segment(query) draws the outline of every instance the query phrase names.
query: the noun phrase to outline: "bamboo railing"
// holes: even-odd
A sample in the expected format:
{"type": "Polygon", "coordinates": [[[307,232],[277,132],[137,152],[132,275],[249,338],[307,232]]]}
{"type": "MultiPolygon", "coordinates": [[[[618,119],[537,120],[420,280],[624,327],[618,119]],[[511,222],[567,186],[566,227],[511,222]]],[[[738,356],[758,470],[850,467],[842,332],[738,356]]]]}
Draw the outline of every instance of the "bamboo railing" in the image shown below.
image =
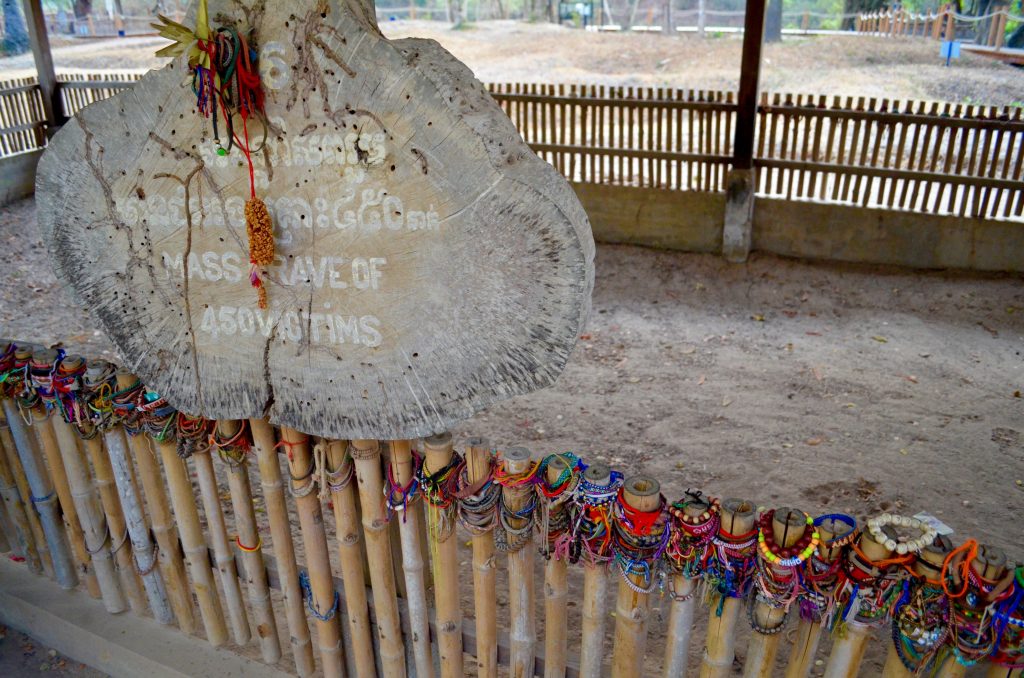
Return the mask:
{"type": "Polygon", "coordinates": [[[828,676],[855,675],[867,647],[888,652],[884,676],[908,676],[917,671],[957,677],[975,663],[991,677],[1019,676],[1024,649],[1024,568],[1000,549],[968,540],[956,547],[925,520],[884,514],[859,527],[854,517],[831,513],[814,518],[796,508],[756,509],[752,500],[715,499],[691,489],[678,501],[666,501],[655,478],[623,474],[570,453],[548,454],[516,447],[497,453],[475,438],[461,451],[448,434],[412,441],[375,441],[327,441],[263,422],[214,422],[183,415],[124,371],[29,345],[0,345],[0,493],[4,508],[0,549],[59,586],[91,593],[84,573],[97,573],[97,613],[126,610],[125,583],[141,578],[146,593],[134,611],[194,632],[191,603],[176,604],[180,588],[196,596],[209,642],[220,646],[229,636],[297,675],[462,675],[462,664],[475,666],[480,676],[598,676],[679,675],[727,676],[739,660],[747,676],[807,676],[820,653],[828,676]],[[387,522],[400,520],[406,587],[395,586],[387,522]],[[69,492],[56,492],[58,457],[40,451],[57,429],[69,492]],[[707,619],[704,652],[691,640],[693,620],[707,619]],[[495,579],[509,583],[509,610],[496,597],[495,579]],[[646,642],[665,623],[670,629],[663,645],[646,642]],[[788,650],[778,634],[796,626],[795,644],[788,650]],[[87,558],[67,546],[84,532],[87,558]],[[186,475],[192,464],[200,464],[198,489],[186,475]],[[432,568],[434,596],[427,595],[423,573],[432,568]],[[291,475],[291,498],[283,492],[282,468],[291,475]],[[422,523],[428,525],[429,549],[420,549],[422,523]],[[140,488],[157,511],[142,512],[140,488]],[[103,523],[109,516],[123,516],[113,531],[103,523]],[[338,529],[322,519],[331,506],[338,529]],[[171,506],[181,536],[168,524],[171,506]],[[316,629],[317,660],[308,629],[316,629]]]}

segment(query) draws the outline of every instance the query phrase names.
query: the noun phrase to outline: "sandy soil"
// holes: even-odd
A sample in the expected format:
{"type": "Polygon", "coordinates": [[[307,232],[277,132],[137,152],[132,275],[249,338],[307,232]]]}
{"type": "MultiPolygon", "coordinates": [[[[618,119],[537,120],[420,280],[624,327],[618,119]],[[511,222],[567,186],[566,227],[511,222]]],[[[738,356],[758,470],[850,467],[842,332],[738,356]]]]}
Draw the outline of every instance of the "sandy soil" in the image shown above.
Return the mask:
{"type": "MultiPolygon", "coordinates": [[[[553,82],[733,90],[737,87],[741,40],[736,34],[702,39],[690,34],[669,38],[657,35],[586,32],[547,24],[530,24],[507,21],[481,22],[465,30],[454,31],[441,22],[399,21],[382,23],[382,30],[392,39],[412,36],[435,39],[468,65],[482,81],[553,82]]],[[[1017,69],[986,58],[967,54],[945,69],[937,42],[918,38],[897,40],[860,36],[787,37],[783,43],[766,46],[762,88],[768,91],[943,101],[1008,105],[1024,101],[1024,79],[1017,69]]],[[[150,69],[163,63],[152,54],[164,44],[159,38],[141,37],[90,42],[54,49],[54,59],[58,70],[150,69]]],[[[31,55],[0,59],[0,77],[32,74],[31,55]]]]}
{"type": "MultiPolygon", "coordinates": [[[[524,443],[539,454],[567,450],[659,479],[667,497],[678,497],[686,487],[700,487],[716,495],[746,497],[766,506],[791,505],[812,513],[843,510],[863,518],[886,509],[911,514],[926,510],[956,530],[956,540],[970,536],[1005,547],[1012,559],[1023,560],[1019,518],[1024,506],[1024,288],[1019,276],[987,276],[805,263],[758,255],[745,265],[731,266],[717,257],[616,246],[598,247],[593,314],[565,373],[553,388],[501,404],[460,426],[455,436],[485,435],[498,447],[524,443]]],[[[88,355],[109,354],[110,344],[54,281],[34,229],[34,204],[30,199],[0,211],[0,243],[7,252],[8,281],[0,297],[0,323],[6,336],[49,343],[61,341],[88,355]]],[[[651,670],[659,663],[668,604],[652,624],[649,658],[651,670]]],[[[867,664],[881,663],[883,644],[874,645],[867,664]]],[[[498,601],[505,616],[505,587],[498,601]]]]}

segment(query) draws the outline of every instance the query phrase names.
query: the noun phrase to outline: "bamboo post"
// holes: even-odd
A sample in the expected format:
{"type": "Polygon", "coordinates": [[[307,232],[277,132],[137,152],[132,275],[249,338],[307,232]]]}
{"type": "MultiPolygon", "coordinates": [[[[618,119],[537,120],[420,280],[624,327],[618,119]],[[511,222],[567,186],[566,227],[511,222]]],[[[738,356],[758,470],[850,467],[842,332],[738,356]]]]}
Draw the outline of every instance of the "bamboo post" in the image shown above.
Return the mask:
{"type": "Polygon", "coordinates": [[[59,506],[52,480],[47,473],[45,465],[39,450],[16,406],[10,399],[4,398],[2,407],[6,415],[16,450],[26,477],[32,504],[39,515],[44,536],[52,561],[56,580],[61,587],[67,590],[74,589],[78,581],[67,537],[58,512],[59,506]]]}
{"type": "Polygon", "coordinates": [[[356,487],[352,482],[355,472],[352,460],[348,453],[348,440],[327,441],[327,474],[335,521],[345,598],[345,603],[356,675],[360,678],[371,678],[377,674],[364,572],[365,562],[356,487]]]}
{"type": "MultiPolygon", "coordinates": [[[[740,598],[726,597],[717,610],[713,604],[709,619],[706,644],[700,672],[701,678],[725,678],[730,675],[735,653],[735,629],[737,620],[744,603],[740,598]]],[[[755,508],[753,502],[737,499],[727,499],[722,502],[720,532],[729,535],[745,535],[753,530],[755,521],[755,508]]]]}
{"type": "MultiPolygon", "coordinates": [[[[990,581],[997,581],[1003,578],[1007,568],[1008,560],[1006,554],[999,548],[983,545],[978,548],[977,554],[970,564],[971,571],[983,580],[990,581]]],[[[960,661],[950,652],[937,672],[937,678],[963,678],[967,675],[968,667],[960,661]]],[[[982,594],[976,596],[977,602],[972,608],[972,612],[979,616],[983,615],[988,602],[982,594]]],[[[953,577],[955,586],[960,586],[959,576],[954,572],[953,577]]],[[[1009,670],[1001,667],[1005,671],[1009,670]]]]}
{"type": "MultiPolygon", "coordinates": [[[[35,573],[44,575],[50,578],[54,578],[54,569],[38,513],[31,505],[31,492],[17,453],[15,444],[8,424],[5,417],[0,416],[0,434],[2,434],[6,456],[6,461],[13,477],[20,501],[24,509],[29,528],[33,549],[29,549],[30,556],[33,552],[38,560],[29,560],[29,569],[35,573]]],[[[4,414],[0,408],[0,415],[4,414]]]]}
{"type": "MultiPolygon", "coordinates": [[[[428,537],[430,544],[435,592],[436,626],[441,678],[463,678],[462,617],[458,576],[458,564],[457,541],[452,530],[446,534],[441,512],[433,507],[428,507],[428,537]]],[[[429,475],[448,467],[453,455],[453,445],[450,433],[442,433],[424,439],[423,475],[429,475]]]]}
{"type": "MultiPolygon", "coordinates": [[[[402,508],[398,524],[400,532],[403,566],[413,654],[417,678],[433,678],[434,673],[429,628],[429,614],[423,577],[425,566],[422,555],[421,536],[422,511],[414,498],[402,508]]],[[[399,488],[405,488],[415,481],[414,460],[410,440],[397,440],[390,443],[392,477],[399,488]]],[[[478,624],[477,633],[482,632],[478,624]]]]}
{"type": "MultiPolygon", "coordinates": [[[[194,606],[177,529],[174,523],[158,461],[149,438],[139,430],[134,431],[123,421],[123,427],[128,435],[129,445],[133,454],[138,479],[141,483],[147,506],[152,531],[158,547],[158,559],[171,606],[179,627],[185,634],[193,634],[196,630],[194,606]]],[[[131,390],[143,388],[136,376],[124,370],[118,370],[116,376],[119,392],[127,396],[131,390]]],[[[115,396],[115,410],[121,405],[115,396]]],[[[129,403],[131,407],[127,414],[134,410],[135,404],[129,403]]]]}
{"type": "MultiPolygon", "coordinates": [[[[608,615],[607,607],[608,593],[608,570],[605,563],[596,563],[584,558],[584,576],[582,609],[581,613],[582,623],[580,665],[580,678],[600,678],[602,671],[603,651],[608,615]]],[[[584,471],[583,479],[596,486],[606,487],[611,483],[611,470],[608,465],[601,463],[594,463],[584,471]]]]}
{"type": "Polygon", "coordinates": [[[0,422],[0,496],[3,500],[9,518],[15,532],[9,537],[14,540],[13,549],[15,554],[25,558],[29,570],[35,574],[42,574],[43,570],[41,557],[37,549],[32,529],[25,506],[18,490],[16,479],[8,461],[8,454],[13,452],[13,441],[10,435],[9,426],[5,420],[0,422]]]}
{"type": "MultiPolygon", "coordinates": [[[[496,568],[493,532],[489,529],[472,535],[473,562],[474,611],[477,637],[476,650],[476,660],[478,675],[482,678],[497,678],[496,568]]],[[[483,438],[471,438],[467,443],[466,461],[468,482],[473,485],[492,475],[492,452],[483,438]]]]}
{"type": "MultiPolygon", "coordinates": [[[[744,669],[744,678],[767,678],[773,675],[780,634],[776,631],[781,629],[785,622],[789,607],[775,607],[758,597],[755,598],[752,620],[756,625],[749,644],[744,669]],[[759,630],[766,629],[767,633],[759,630]]],[[[786,507],[776,509],[772,521],[772,531],[775,543],[786,550],[802,539],[808,527],[805,513],[796,509],[786,507]]],[[[769,563],[764,567],[772,567],[769,563]]]]}
{"type": "MultiPolygon", "coordinates": [[[[40,404],[31,409],[32,426],[38,446],[42,452],[59,504],[72,554],[77,565],[77,576],[83,581],[90,596],[94,598],[100,598],[100,590],[91,566],[91,558],[85,543],[84,534],[76,509],[72,500],[70,488],[49,412],[40,404]]],[[[53,352],[53,360],[48,361],[51,365],[56,359],[56,352],[53,352]]]]}
{"type": "Polygon", "coordinates": [[[316,484],[312,475],[315,470],[307,436],[287,427],[281,427],[281,443],[287,448],[289,466],[307,564],[308,590],[307,606],[316,619],[317,637],[324,673],[327,678],[339,678],[346,675],[339,621],[337,614],[339,597],[334,585],[320,500],[315,491],[316,484]]]}
{"type": "Polygon", "coordinates": [[[178,456],[176,444],[173,439],[163,439],[154,437],[153,442],[161,458],[170,494],[171,504],[177,523],[185,556],[207,638],[215,648],[227,642],[228,634],[215,584],[208,549],[204,540],[193,490],[185,461],[178,456]]]}
{"type": "MultiPolygon", "coordinates": [[[[686,675],[690,642],[690,635],[696,603],[695,596],[698,579],[685,576],[680,573],[672,573],[672,594],[669,623],[666,635],[667,640],[663,665],[663,678],[675,678],[686,675]]],[[[689,502],[682,510],[689,518],[699,518],[711,510],[711,504],[703,500],[689,502]]]]}
{"type": "MultiPolygon", "coordinates": [[[[567,559],[557,557],[548,551],[545,567],[545,592],[544,599],[545,621],[545,653],[544,672],[545,678],[565,677],[567,660],[568,620],[568,582],[567,559]]],[[[546,478],[549,484],[556,482],[561,475],[570,468],[564,457],[554,456],[549,461],[546,470],[546,478]]],[[[565,503],[561,503],[550,509],[549,520],[554,520],[555,516],[566,511],[565,503]]],[[[551,544],[546,543],[549,535],[543,534],[539,537],[545,544],[545,550],[550,549],[551,544]]]]}
{"type": "MultiPolygon", "coordinates": [[[[820,641],[822,622],[801,617],[796,630],[795,639],[787,664],[785,678],[807,678],[814,661],[820,641]]],[[[852,527],[829,517],[816,526],[821,540],[818,547],[818,558],[827,564],[842,556],[842,546],[829,544],[840,531],[852,527]]]]}
{"type": "MultiPolygon", "coordinates": [[[[507,518],[508,526],[516,530],[527,526],[528,531],[524,541],[517,550],[508,553],[508,571],[511,624],[510,629],[510,678],[524,678],[534,675],[536,635],[535,622],[535,594],[533,532],[531,518],[507,518]]],[[[510,514],[520,511],[535,500],[532,484],[526,484],[525,490],[519,487],[503,487],[502,504],[510,514]]],[[[532,463],[530,450],[522,447],[512,447],[504,454],[505,470],[508,474],[521,474],[528,471],[532,463]]]]}
{"type": "Polygon", "coordinates": [[[152,541],[128,455],[128,445],[123,429],[118,425],[104,430],[104,436],[134,556],[133,565],[142,580],[153,616],[160,624],[171,624],[174,620],[164,583],[158,565],[156,544],[152,541]]]}
{"type": "Polygon", "coordinates": [[[382,670],[385,676],[401,677],[405,675],[405,656],[402,638],[392,552],[384,498],[384,484],[382,472],[380,446],[377,440],[353,440],[350,444],[350,453],[353,458],[359,494],[362,523],[366,542],[367,559],[370,569],[371,586],[373,591],[382,670]]]}
{"type": "MultiPolygon", "coordinates": [[[[78,441],[78,436],[72,429],[71,425],[56,415],[52,421],[69,486],[69,491],[81,522],[84,540],[105,608],[109,612],[113,614],[125,611],[128,606],[120,585],[115,564],[107,545],[109,533],[99,496],[90,476],[89,466],[78,441]]],[[[80,358],[72,357],[63,361],[62,368],[78,368],[82,362],[80,358]]],[[[3,474],[0,469],[0,480],[3,474]]]]}
{"type": "Polygon", "coordinates": [[[234,558],[234,552],[229,545],[227,531],[209,445],[204,439],[196,448],[192,456],[195,466],[197,479],[216,565],[223,594],[227,604],[228,617],[235,643],[244,646],[251,638],[246,608],[243,600],[237,568],[234,558]]]}
{"type": "Polygon", "coordinates": [[[227,465],[229,489],[237,533],[236,544],[242,553],[248,593],[263,661],[274,665],[281,657],[281,647],[274,615],[267,575],[262,553],[262,541],[257,524],[247,466],[248,462],[247,452],[249,447],[248,433],[240,421],[229,420],[216,422],[216,443],[220,455],[227,465]]]}
{"type": "MultiPolygon", "coordinates": [[[[872,635],[872,626],[851,619],[846,621],[846,634],[835,640],[824,673],[824,678],[856,678],[868,643],[872,635]]],[[[889,558],[893,553],[884,546],[875,541],[868,532],[863,532],[859,538],[859,546],[866,557],[872,561],[879,561],[889,558]]]]}
{"type": "MultiPolygon", "coordinates": [[[[630,574],[633,586],[625,580],[619,582],[616,609],[616,620],[612,661],[612,678],[632,678],[644,674],[643,668],[650,603],[650,595],[636,590],[646,584],[638,575],[630,574]]],[[[646,476],[636,476],[625,480],[621,497],[623,502],[637,511],[649,512],[658,508],[660,500],[660,483],[654,479],[646,476]]]]}
{"type": "MultiPolygon", "coordinates": [[[[944,560],[952,548],[950,541],[946,536],[940,536],[934,542],[923,549],[914,564],[914,571],[924,580],[939,581],[944,560]]],[[[896,648],[895,644],[890,644],[882,673],[882,678],[914,678],[915,674],[904,665],[896,648]]],[[[911,581],[911,586],[916,585],[911,581]]]]}
{"type": "Polygon", "coordinates": [[[275,432],[268,422],[262,419],[250,419],[249,423],[255,448],[274,552],[279,574],[289,632],[290,642],[298,674],[304,678],[311,676],[316,671],[310,634],[303,607],[302,593],[299,581],[299,571],[296,561],[287,504],[284,494],[279,461],[276,449],[275,432]]]}

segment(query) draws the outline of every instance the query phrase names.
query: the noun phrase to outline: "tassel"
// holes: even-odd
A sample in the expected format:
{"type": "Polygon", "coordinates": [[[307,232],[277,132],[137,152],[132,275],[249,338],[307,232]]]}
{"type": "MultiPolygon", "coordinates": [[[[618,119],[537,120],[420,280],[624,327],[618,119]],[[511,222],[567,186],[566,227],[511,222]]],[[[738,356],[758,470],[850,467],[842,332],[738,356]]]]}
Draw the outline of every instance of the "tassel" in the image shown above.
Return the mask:
{"type": "Polygon", "coordinates": [[[264,202],[259,197],[252,197],[245,204],[245,214],[251,266],[250,279],[252,286],[256,288],[258,293],[259,308],[267,309],[267,295],[263,279],[264,273],[262,268],[273,264],[275,253],[272,221],[268,210],[264,202]]]}

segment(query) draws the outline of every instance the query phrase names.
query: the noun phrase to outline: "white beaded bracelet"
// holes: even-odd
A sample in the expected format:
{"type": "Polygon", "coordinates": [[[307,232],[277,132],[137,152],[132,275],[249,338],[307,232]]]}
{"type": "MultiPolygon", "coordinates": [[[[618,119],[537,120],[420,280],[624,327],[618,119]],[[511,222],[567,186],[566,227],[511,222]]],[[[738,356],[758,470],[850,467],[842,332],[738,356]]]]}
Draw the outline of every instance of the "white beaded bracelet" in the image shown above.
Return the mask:
{"type": "Polygon", "coordinates": [[[889,550],[901,555],[912,552],[916,554],[932,543],[937,535],[937,531],[932,527],[915,518],[910,518],[894,514],[885,513],[875,518],[870,519],[867,524],[869,533],[875,541],[889,550]],[[887,536],[883,531],[885,526],[904,527],[922,532],[916,539],[898,541],[887,536]]]}

